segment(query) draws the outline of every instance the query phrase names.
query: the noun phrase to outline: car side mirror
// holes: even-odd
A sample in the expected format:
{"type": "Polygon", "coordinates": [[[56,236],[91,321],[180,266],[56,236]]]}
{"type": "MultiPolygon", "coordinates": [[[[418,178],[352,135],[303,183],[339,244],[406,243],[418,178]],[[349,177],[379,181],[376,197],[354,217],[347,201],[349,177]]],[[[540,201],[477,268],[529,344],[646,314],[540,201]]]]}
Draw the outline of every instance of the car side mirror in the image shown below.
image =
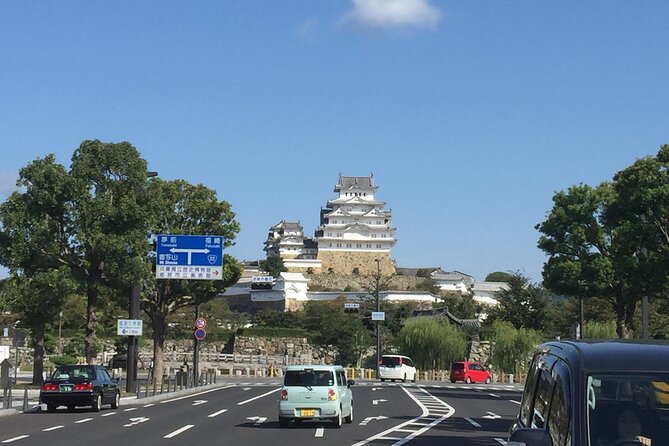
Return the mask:
{"type": "Polygon", "coordinates": [[[355,384],[355,381],[351,379],[347,381],[347,386],[349,387],[355,384]]]}
{"type": "Polygon", "coordinates": [[[529,428],[522,428],[513,432],[510,436],[507,446],[552,446],[552,441],[547,431],[543,429],[529,428]]]}

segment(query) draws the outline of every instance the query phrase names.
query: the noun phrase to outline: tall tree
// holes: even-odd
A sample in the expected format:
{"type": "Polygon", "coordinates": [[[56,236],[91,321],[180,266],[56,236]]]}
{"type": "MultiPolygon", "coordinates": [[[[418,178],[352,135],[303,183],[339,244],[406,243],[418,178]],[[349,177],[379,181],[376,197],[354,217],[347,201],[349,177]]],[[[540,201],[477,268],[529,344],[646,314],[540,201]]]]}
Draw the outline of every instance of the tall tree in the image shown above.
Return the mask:
{"type": "MultiPolygon", "coordinates": [[[[223,237],[223,248],[232,246],[239,229],[239,225],[229,204],[224,200],[219,201],[215,191],[202,185],[193,185],[183,180],[167,181],[156,178],[151,181],[147,190],[152,202],[153,224],[152,229],[154,234],[216,235],[223,237]]],[[[173,279],[147,280],[141,303],[142,309],[150,319],[153,331],[154,351],[154,377],[161,377],[164,369],[164,345],[167,329],[166,319],[169,315],[186,306],[197,305],[212,299],[238,280],[242,272],[242,266],[232,257],[225,253],[223,261],[223,280],[177,280],[173,279]]],[[[148,274],[154,258],[146,258],[144,273],[148,274]]]]}
{"type": "Polygon", "coordinates": [[[263,271],[276,278],[278,278],[281,272],[286,272],[287,270],[281,257],[276,255],[272,255],[259,262],[259,270],[263,271]]]}
{"type": "Polygon", "coordinates": [[[531,283],[528,278],[517,272],[508,280],[509,288],[500,290],[494,294],[499,304],[491,309],[487,321],[490,323],[497,320],[501,320],[509,322],[517,329],[523,328],[537,330],[541,330],[543,326],[548,303],[546,291],[540,286],[531,283]]]}

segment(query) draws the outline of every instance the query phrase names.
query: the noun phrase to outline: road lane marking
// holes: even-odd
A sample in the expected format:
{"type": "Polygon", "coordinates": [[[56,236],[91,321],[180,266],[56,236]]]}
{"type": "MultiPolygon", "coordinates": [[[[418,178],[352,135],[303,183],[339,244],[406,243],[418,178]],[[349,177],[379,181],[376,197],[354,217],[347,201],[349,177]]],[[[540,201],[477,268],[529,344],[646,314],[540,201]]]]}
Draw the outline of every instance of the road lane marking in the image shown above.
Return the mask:
{"type": "Polygon", "coordinates": [[[372,403],[374,405],[378,405],[380,401],[381,402],[386,402],[389,400],[383,399],[379,399],[377,400],[373,400],[372,403]]]}
{"type": "Polygon", "coordinates": [[[480,428],[481,426],[481,425],[470,418],[469,417],[465,417],[463,418],[475,427],[480,428]]]}
{"type": "Polygon", "coordinates": [[[183,432],[188,430],[195,426],[193,425],[186,425],[181,428],[176,430],[171,433],[164,436],[163,438],[172,438],[182,433],[183,432]]]}
{"type": "Polygon", "coordinates": [[[236,404],[240,406],[256,400],[281,390],[281,387],[278,387],[278,388],[255,397],[245,401],[239,402],[236,404]]]}
{"type": "Polygon", "coordinates": [[[93,420],[93,418],[86,418],[84,419],[83,419],[75,421],[76,424],[83,423],[93,420]]]}
{"type": "Polygon", "coordinates": [[[489,393],[489,397],[490,396],[497,398],[500,398],[499,395],[493,394],[494,393],[489,393]]]}
{"type": "Polygon", "coordinates": [[[124,412],[128,412],[137,410],[139,408],[134,407],[125,409],[124,408],[124,412]]]}
{"type": "Polygon", "coordinates": [[[159,403],[163,404],[181,400],[198,396],[220,390],[226,389],[231,387],[235,387],[235,385],[227,385],[222,387],[209,390],[193,394],[183,396],[167,400],[162,401],[159,403]]]}
{"type": "Polygon", "coordinates": [[[511,402],[519,405],[521,404],[520,401],[510,400],[509,401],[511,402]]]}
{"type": "Polygon", "coordinates": [[[322,427],[318,427],[320,428],[317,428],[315,433],[315,437],[323,437],[324,433],[324,428],[322,427]]]}
{"type": "Polygon", "coordinates": [[[201,405],[206,403],[209,401],[207,400],[195,400],[192,405],[195,406],[201,405]]]}
{"type": "Polygon", "coordinates": [[[500,438],[494,438],[497,442],[504,446],[508,445],[506,444],[508,443],[504,440],[500,438]]]}
{"type": "Polygon", "coordinates": [[[132,422],[131,423],[125,424],[124,427],[131,427],[150,420],[150,418],[144,417],[138,417],[136,418],[131,418],[128,420],[132,422]]]}
{"type": "Polygon", "coordinates": [[[255,421],[254,425],[259,425],[263,423],[267,420],[267,417],[253,416],[255,417],[247,417],[248,420],[255,421]]]}
{"type": "Polygon", "coordinates": [[[150,403],[143,406],[145,408],[151,407],[155,405],[155,403],[150,403]]]}
{"type": "Polygon", "coordinates": [[[106,417],[111,416],[116,414],[118,412],[110,412],[106,413],[100,416],[102,417],[106,417]]]}
{"type": "Polygon", "coordinates": [[[27,438],[30,436],[28,435],[21,435],[16,437],[14,437],[3,441],[0,443],[12,443],[12,442],[27,438]]]}
{"type": "Polygon", "coordinates": [[[367,424],[371,421],[376,420],[380,420],[387,419],[387,417],[382,415],[374,417],[367,417],[362,421],[358,424],[362,426],[368,425],[367,424]]]}
{"type": "Polygon", "coordinates": [[[59,426],[55,426],[48,428],[43,429],[44,432],[48,432],[63,428],[64,428],[64,425],[57,425],[59,426]]]}
{"type": "Polygon", "coordinates": [[[217,416],[227,411],[229,409],[222,409],[207,416],[211,418],[212,418],[217,416]]]}

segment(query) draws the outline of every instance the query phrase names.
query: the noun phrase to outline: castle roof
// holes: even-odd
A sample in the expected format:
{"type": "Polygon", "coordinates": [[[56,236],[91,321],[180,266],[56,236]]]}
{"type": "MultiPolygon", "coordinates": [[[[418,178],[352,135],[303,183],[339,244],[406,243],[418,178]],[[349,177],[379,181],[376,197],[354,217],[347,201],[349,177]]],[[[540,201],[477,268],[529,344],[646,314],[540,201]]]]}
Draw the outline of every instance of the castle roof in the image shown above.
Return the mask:
{"type": "Polygon", "coordinates": [[[344,176],[340,174],[339,176],[338,183],[335,187],[334,191],[337,192],[344,190],[362,189],[369,190],[377,190],[378,188],[374,185],[373,180],[373,176],[360,177],[344,176]]]}

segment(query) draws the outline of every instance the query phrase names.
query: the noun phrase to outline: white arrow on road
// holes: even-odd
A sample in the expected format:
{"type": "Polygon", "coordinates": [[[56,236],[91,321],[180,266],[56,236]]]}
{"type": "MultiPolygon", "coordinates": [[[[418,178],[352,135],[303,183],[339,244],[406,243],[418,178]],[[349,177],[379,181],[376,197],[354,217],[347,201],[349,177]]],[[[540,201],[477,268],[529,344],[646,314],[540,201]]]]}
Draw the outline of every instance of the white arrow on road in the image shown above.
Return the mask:
{"type": "Polygon", "coordinates": [[[131,427],[150,420],[150,418],[144,417],[138,417],[134,418],[130,418],[128,419],[132,422],[128,424],[123,425],[125,426],[123,427],[131,427]]]}
{"type": "Polygon", "coordinates": [[[374,417],[368,417],[359,423],[359,425],[363,426],[368,424],[370,421],[387,419],[389,417],[383,416],[378,416],[374,417]]]}
{"type": "Polygon", "coordinates": [[[191,257],[193,253],[201,253],[206,254],[210,252],[209,249],[189,249],[171,248],[170,251],[172,253],[187,253],[188,255],[187,260],[187,264],[190,265],[191,263],[191,257]]]}
{"type": "Polygon", "coordinates": [[[375,387],[374,387],[373,386],[372,391],[376,391],[380,389],[375,387]]]}
{"type": "Polygon", "coordinates": [[[373,405],[378,405],[380,401],[381,402],[386,402],[389,400],[383,399],[377,399],[379,400],[374,400],[372,401],[373,405]]]}
{"type": "Polygon", "coordinates": [[[264,417],[256,416],[254,417],[247,417],[248,420],[255,421],[254,425],[259,425],[266,421],[268,417],[264,417]]]}
{"type": "Polygon", "coordinates": [[[503,418],[499,415],[498,415],[493,412],[487,412],[488,415],[483,416],[482,418],[491,419],[496,419],[503,418]]]}
{"type": "Polygon", "coordinates": [[[205,400],[195,400],[192,405],[195,406],[196,406],[207,403],[209,401],[205,400]]]}

